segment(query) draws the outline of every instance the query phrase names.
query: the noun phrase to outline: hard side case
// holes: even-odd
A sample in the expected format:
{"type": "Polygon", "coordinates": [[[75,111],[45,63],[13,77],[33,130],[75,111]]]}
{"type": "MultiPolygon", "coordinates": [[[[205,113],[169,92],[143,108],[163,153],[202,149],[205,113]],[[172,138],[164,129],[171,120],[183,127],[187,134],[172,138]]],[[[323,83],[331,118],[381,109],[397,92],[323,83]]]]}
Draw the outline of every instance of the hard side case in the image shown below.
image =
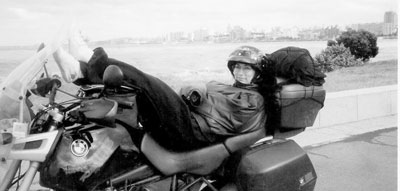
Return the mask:
{"type": "Polygon", "coordinates": [[[247,191],[280,191],[289,190],[310,191],[314,190],[317,177],[313,166],[306,152],[296,143],[292,140],[285,140],[275,139],[256,144],[255,146],[236,154],[228,164],[231,165],[229,169],[235,169],[234,171],[230,172],[235,180],[238,190],[247,191]]]}

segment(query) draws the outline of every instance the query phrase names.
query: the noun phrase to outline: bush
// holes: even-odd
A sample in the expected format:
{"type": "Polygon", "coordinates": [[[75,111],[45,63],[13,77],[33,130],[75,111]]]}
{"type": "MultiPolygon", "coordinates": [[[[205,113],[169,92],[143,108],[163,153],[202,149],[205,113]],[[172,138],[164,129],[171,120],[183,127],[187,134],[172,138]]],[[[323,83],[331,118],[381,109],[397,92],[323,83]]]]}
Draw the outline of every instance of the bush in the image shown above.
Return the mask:
{"type": "Polygon", "coordinates": [[[349,30],[345,32],[344,32],[336,39],[337,43],[338,44],[342,44],[346,47],[350,49],[350,51],[357,59],[359,58],[365,61],[369,60],[370,58],[374,57],[378,54],[377,39],[376,35],[373,34],[367,31],[362,30],[358,31],[353,30],[349,30]]]}
{"type": "Polygon", "coordinates": [[[361,59],[356,59],[351,53],[349,49],[350,48],[347,48],[342,44],[338,45],[333,45],[329,46],[325,49],[319,54],[316,55],[315,60],[316,64],[320,66],[323,73],[324,72],[330,72],[337,69],[344,67],[348,67],[352,66],[361,65],[364,63],[361,59]]]}
{"type": "Polygon", "coordinates": [[[327,45],[328,46],[338,45],[337,44],[337,42],[333,40],[328,40],[327,45]]]}

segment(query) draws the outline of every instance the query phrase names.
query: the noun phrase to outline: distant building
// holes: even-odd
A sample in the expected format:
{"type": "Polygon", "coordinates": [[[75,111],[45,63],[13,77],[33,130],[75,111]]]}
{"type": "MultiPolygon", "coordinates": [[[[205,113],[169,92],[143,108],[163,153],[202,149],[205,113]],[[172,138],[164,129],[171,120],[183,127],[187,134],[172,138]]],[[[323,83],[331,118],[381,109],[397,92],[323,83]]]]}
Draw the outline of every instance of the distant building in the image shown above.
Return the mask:
{"type": "Polygon", "coordinates": [[[239,26],[235,26],[232,28],[228,27],[228,32],[232,41],[241,41],[245,39],[246,37],[246,30],[239,26]]]}
{"type": "Polygon", "coordinates": [[[204,41],[210,40],[209,39],[209,33],[207,29],[200,29],[196,30],[193,32],[192,39],[190,40],[199,42],[204,41]]]}
{"type": "Polygon", "coordinates": [[[261,32],[250,32],[250,38],[254,40],[265,40],[266,36],[265,33],[261,32]]]}
{"type": "Polygon", "coordinates": [[[212,36],[212,41],[220,43],[223,42],[230,42],[231,40],[230,35],[225,33],[217,33],[212,36]]]}
{"type": "Polygon", "coordinates": [[[280,27],[274,27],[276,28],[272,28],[271,31],[266,34],[267,38],[269,38],[275,40],[280,37],[284,36],[284,35],[280,27]]]}
{"type": "Polygon", "coordinates": [[[387,36],[388,35],[395,35],[398,29],[396,24],[390,23],[384,23],[383,26],[383,35],[387,36]]]}
{"type": "Polygon", "coordinates": [[[382,35],[383,33],[383,28],[384,24],[382,23],[365,23],[361,24],[356,24],[349,26],[354,30],[364,30],[372,33],[376,35],[382,35]]]}
{"type": "Polygon", "coordinates": [[[167,41],[172,42],[177,42],[181,41],[186,40],[185,33],[183,32],[173,32],[169,33],[167,37],[167,41]]]}
{"type": "Polygon", "coordinates": [[[398,21],[397,14],[396,12],[388,11],[390,12],[385,12],[384,16],[383,31],[383,35],[393,35],[397,33],[398,29],[398,21]]]}
{"type": "Polygon", "coordinates": [[[388,11],[389,12],[385,12],[384,17],[384,23],[397,23],[397,16],[396,12],[388,11]]]}
{"type": "Polygon", "coordinates": [[[320,36],[319,32],[312,30],[303,30],[299,32],[298,35],[300,39],[305,40],[315,40],[319,39],[319,35],[320,36]]]}
{"type": "Polygon", "coordinates": [[[341,30],[337,25],[335,26],[330,26],[322,28],[321,27],[319,34],[320,32],[319,39],[322,40],[330,40],[334,39],[340,35],[341,30]]]}

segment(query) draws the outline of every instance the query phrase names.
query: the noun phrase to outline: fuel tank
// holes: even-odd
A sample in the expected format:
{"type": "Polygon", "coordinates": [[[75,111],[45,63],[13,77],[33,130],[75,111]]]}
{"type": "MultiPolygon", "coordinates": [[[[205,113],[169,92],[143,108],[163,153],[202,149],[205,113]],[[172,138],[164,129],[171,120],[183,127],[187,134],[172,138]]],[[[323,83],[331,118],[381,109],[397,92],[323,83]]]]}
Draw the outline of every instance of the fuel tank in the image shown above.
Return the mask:
{"type": "Polygon", "coordinates": [[[39,170],[40,174],[40,184],[45,187],[51,188],[57,190],[91,190],[103,182],[111,178],[135,169],[143,165],[145,160],[139,153],[138,149],[133,145],[129,134],[124,127],[117,124],[115,128],[102,128],[90,131],[80,137],[74,136],[68,133],[64,134],[57,146],[53,155],[46,161],[42,164],[39,170]],[[80,149],[72,150],[78,143],[80,149]],[[87,148],[87,154],[83,151],[87,148]]]}

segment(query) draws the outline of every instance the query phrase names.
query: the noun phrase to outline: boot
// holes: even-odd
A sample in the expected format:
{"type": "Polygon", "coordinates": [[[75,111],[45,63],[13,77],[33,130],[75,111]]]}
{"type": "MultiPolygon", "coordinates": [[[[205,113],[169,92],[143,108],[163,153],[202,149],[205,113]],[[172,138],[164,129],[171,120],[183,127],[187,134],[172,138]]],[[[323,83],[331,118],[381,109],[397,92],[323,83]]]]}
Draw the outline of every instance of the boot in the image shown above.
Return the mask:
{"type": "Polygon", "coordinates": [[[76,60],[86,62],[84,63],[88,63],[93,54],[93,50],[89,48],[85,41],[84,40],[83,41],[82,34],[76,30],[72,30],[70,35],[69,42],[69,51],[70,53],[76,60]]]}
{"type": "Polygon", "coordinates": [[[84,77],[81,71],[79,61],[77,60],[67,52],[65,50],[60,47],[57,51],[53,53],[53,56],[61,72],[62,76],[65,81],[69,83],[84,77]]]}

